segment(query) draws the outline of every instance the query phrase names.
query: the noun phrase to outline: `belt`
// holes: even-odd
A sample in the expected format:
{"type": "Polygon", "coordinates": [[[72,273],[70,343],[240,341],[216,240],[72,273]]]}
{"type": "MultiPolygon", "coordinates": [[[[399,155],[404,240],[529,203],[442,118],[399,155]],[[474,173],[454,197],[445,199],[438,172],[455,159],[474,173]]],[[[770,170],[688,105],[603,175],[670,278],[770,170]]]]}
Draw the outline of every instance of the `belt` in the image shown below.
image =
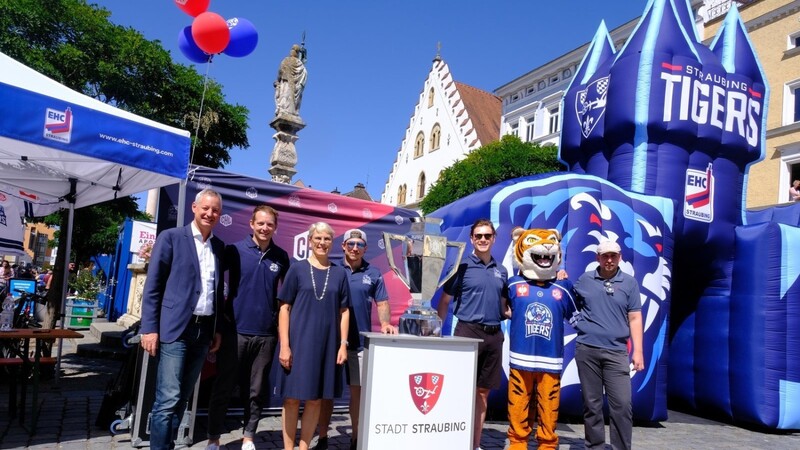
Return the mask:
{"type": "Polygon", "coordinates": [[[489,325],[478,323],[460,321],[459,323],[463,323],[472,327],[477,328],[482,330],[488,334],[494,334],[500,331],[500,325],[489,325]]]}
{"type": "Polygon", "coordinates": [[[201,325],[204,325],[212,323],[214,319],[214,315],[192,315],[190,319],[190,323],[201,325]]]}

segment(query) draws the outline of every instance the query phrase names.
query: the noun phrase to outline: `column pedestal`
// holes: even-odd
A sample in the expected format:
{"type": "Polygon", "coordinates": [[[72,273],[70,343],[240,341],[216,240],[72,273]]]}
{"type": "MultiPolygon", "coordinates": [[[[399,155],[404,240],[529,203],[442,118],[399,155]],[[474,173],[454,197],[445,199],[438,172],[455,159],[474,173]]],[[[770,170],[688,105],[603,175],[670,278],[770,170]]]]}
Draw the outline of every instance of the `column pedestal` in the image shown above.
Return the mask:
{"type": "Polygon", "coordinates": [[[126,313],[117,320],[117,324],[126,328],[130,327],[134,323],[141,320],[142,297],[144,285],[147,277],[147,263],[138,263],[134,264],[130,264],[126,267],[133,273],[130,283],[126,313]]]}

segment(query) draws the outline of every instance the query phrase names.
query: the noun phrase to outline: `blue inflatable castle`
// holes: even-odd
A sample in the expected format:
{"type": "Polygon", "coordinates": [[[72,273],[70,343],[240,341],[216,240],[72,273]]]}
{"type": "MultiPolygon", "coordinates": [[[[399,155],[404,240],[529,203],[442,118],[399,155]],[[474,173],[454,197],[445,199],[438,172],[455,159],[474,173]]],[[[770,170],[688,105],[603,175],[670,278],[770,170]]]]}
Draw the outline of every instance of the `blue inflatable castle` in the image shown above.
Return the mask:
{"type": "MultiPolygon", "coordinates": [[[[776,429],[800,429],[800,250],[797,208],[780,207],[749,213],[744,207],[748,167],[764,158],[768,85],[735,5],[709,47],[700,43],[687,0],[652,0],[625,45],[617,52],[604,25],[600,26],[564,98],[560,156],[570,173],[513,179],[473,194],[431,214],[443,218],[447,238],[468,241],[469,227],[477,217],[490,217],[499,231],[495,249],[507,249],[505,263],[511,269],[511,231],[514,226],[559,229],[564,237],[565,265],[572,279],[596,266],[594,250],[601,239],[615,240],[623,247],[621,268],[639,281],[645,329],[645,371],[632,373],[635,419],[654,421],[667,419],[667,402],[708,415],[723,416],[735,422],[776,429]]],[[[562,413],[581,415],[580,387],[573,359],[575,334],[570,330],[565,337],[566,351],[562,387],[562,413]]]]}

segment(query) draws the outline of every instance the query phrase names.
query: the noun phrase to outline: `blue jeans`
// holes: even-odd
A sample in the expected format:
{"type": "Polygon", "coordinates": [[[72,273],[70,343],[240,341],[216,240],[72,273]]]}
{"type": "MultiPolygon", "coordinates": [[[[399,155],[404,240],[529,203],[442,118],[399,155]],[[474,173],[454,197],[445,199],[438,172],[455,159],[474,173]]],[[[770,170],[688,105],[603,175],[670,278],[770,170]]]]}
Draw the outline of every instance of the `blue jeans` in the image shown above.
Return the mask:
{"type": "Polygon", "coordinates": [[[212,327],[190,323],[179,339],[170,343],[159,342],[158,363],[155,398],[150,421],[150,450],[168,450],[173,447],[173,443],[184,412],[207,355],[211,339],[212,327]]]}

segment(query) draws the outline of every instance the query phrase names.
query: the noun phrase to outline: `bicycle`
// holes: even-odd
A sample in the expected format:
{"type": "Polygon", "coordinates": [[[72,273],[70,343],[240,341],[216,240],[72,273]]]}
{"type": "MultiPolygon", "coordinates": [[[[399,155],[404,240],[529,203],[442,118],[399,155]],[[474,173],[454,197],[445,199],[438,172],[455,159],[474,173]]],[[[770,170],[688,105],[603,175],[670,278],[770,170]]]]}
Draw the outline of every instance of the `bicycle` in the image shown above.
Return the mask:
{"type": "MultiPolygon", "coordinates": [[[[35,310],[37,304],[45,305],[47,300],[45,296],[38,294],[28,292],[17,288],[15,292],[19,293],[20,297],[15,300],[13,328],[18,329],[41,328],[42,326],[36,318],[35,310]]],[[[24,343],[21,339],[16,341],[5,339],[0,342],[0,358],[13,358],[17,357],[22,358],[24,343]]]]}

